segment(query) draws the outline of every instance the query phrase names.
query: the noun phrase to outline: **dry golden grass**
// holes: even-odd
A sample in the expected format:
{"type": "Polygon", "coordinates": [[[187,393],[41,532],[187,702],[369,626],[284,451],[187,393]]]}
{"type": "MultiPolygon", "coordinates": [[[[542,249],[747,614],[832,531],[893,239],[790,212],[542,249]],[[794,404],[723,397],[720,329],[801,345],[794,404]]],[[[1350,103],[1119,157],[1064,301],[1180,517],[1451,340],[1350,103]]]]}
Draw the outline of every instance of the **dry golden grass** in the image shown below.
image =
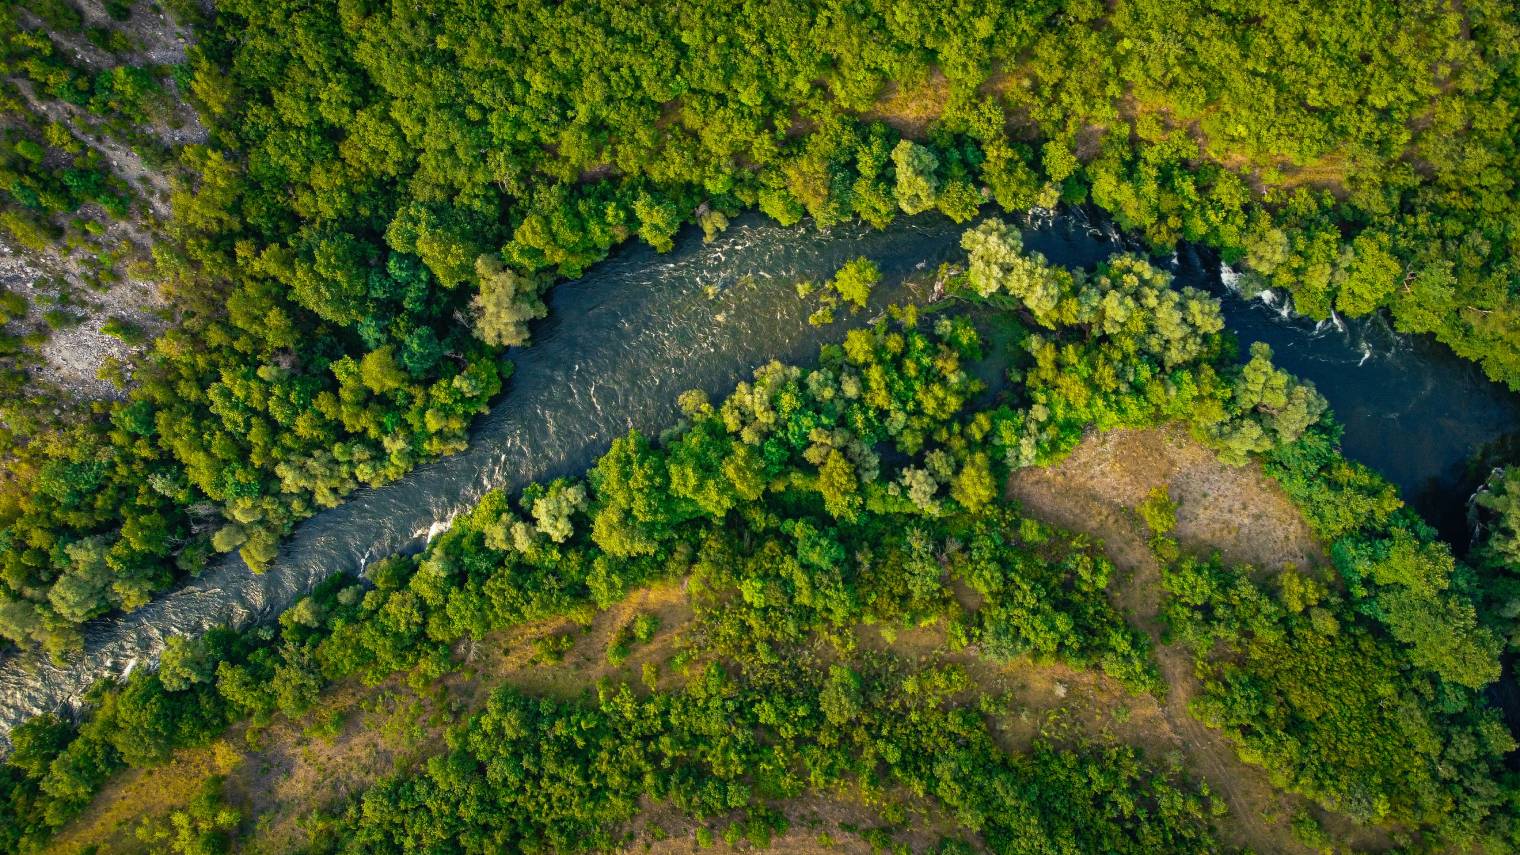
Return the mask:
{"type": "MultiPolygon", "coordinates": [[[[873,829],[885,832],[895,844],[906,845],[911,852],[926,852],[943,838],[953,836],[966,837],[947,814],[933,802],[906,791],[891,791],[888,799],[872,798],[856,788],[845,788],[825,794],[808,794],[770,807],[783,815],[789,824],[785,832],[771,838],[767,851],[813,855],[862,855],[879,852],[862,834],[873,829]]],[[[660,855],[683,855],[687,853],[729,853],[757,851],[752,843],[741,841],[736,846],[725,842],[723,833],[734,820],[742,820],[742,814],[716,818],[700,824],[669,805],[646,802],[638,817],[615,835],[624,842],[619,851],[626,853],[656,853],[660,855]],[[710,845],[703,848],[696,839],[699,825],[706,828],[714,837],[710,845]]]]}
{"type": "MultiPolygon", "coordinates": [[[[398,770],[409,769],[441,750],[445,728],[482,707],[492,689],[505,683],[534,694],[565,698],[577,697],[604,677],[638,686],[645,662],[661,667],[673,652],[672,643],[692,614],[679,581],[640,589],[583,627],[567,619],[541,622],[490,636],[456,650],[464,666],[420,693],[398,675],[370,688],[351,680],[327,690],[316,707],[295,723],[281,717],[251,740],[242,726],[212,747],[178,752],[165,767],[130,771],[109,783],[86,812],[57,836],[48,851],[71,854],[91,844],[99,847],[99,855],[145,851],[133,836],[133,830],[143,817],[160,816],[186,805],[208,775],[226,774],[225,797],[256,825],[261,851],[289,851],[305,839],[297,820],[314,809],[335,809],[379,779],[398,770]],[[634,647],[627,659],[615,667],[607,662],[606,651],[618,629],[643,612],[660,618],[660,629],[648,643],[634,647]],[[571,632],[576,641],[559,663],[535,661],[533,642],[541,637],[571,632]],[[335,718],[341,723],[334,735],[312,726],[335,718]]],[[[662,687],[675,683],[679,677],[660,667],[662,687]]]]}
{"type": "Polygon", "coordinates": [[[861,115],[864,121],[882,121],[910,139],[923,139],[932,123],[942,116],[950,96],[950,85],[948,79],[936,67],[925,81],[915,86],[904,88],[894,82],[887,85],[870,110],[861,115]]]}
{"type": "Polygon", "coordinates": [[[101,853],[136,850],[134,831],[143,818],[160,814],[170,808],[188,803],[209,776],[233,772],[242,763],[242,753],[228,741],[221,740],[209,747],[176,752],[171,761],[164,766],[146,770],[130,770],[114,779],[96,798],[85,812],[53,839],[48,852],[75,853],[92,844],[101,845],[101,853]]]}

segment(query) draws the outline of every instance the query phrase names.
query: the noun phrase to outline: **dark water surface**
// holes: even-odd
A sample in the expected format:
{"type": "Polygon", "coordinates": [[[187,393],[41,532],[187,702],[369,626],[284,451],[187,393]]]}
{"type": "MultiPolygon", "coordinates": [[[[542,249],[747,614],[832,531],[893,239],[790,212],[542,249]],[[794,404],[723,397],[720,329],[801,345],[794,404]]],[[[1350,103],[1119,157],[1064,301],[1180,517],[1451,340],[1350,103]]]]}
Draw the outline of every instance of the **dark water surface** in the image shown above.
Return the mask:
{"type": "MultiPolygon", "coordinates": [[[[696,387],[718,398],[768,360],[808,361],[821,343],[841,340],[848,327],[866,323],[889,303],[925,299],[934,270],[941,262],[958,260],[961,227],[935,214],[900,219],[883,232],[853,223],[822,232],[808,228],[783,229],[757,216],[744,217],[709,246],[688,230],[671,253],[660,256],[644,245],[625,246],[580,279],[554,289],[549,319],[534,328],[534,344],[511,355],[518,368],[503,396],[475,425],[467,451],[420,468],[391,485],[359,493],[297,526],[268,571],[254,576],[234,557],[219,562],[190,584],[131,614],[86,627],[86,648],[60,667],[27,653],[0,663],[0,734],[37,712],[74,704],[93,681],[155,660],[166,637],[199,633],[222,622],[240,625],[274,616],[333,573],[354,573],[383,556],[418,547],[489,490],[580,472],[630,427],[654,434],[675,420],[678,393],[696,387]],[[822,280],[857,254],[876,260],[884,275],[867,312],[820,330],[805,323],[814,302],[799,300],[792,285],[802,279],[822,280]]],[[[1170,262],[1180,283],[1208,288],[1223,295],[1226,320],[1242,341],[1267,340],[1283,367],[1316,383],[1344,425],[1346,454],[1378,468],[1448,534],[1461,535],[1464,504],[1476,481],[1466,462],[1520,424],[1520,401],[1431,341],[1393,336],[1380,319],[1321,325],[1280,315],[1278,305],[1235,297],[1212,254],[1188,249],[1170,262]]],[[[1078,213],[1024,220],[1026,244],[1060,265],[1089,266],[1125,245],[1112,227],[1078,213]]]]}
{"type": "Polygon", "coordinates": [[[1253,299],[1242,298],[1221,284],[1226,325],[1241,339],[1243,352],[1249,341],[1264,341],[1274,349],[1274,363],[1295,375],[1314,381],[1344,429],[1342,448],[1347,457],[1370,466],[1399,487],[1405,501],[1432,523],[1459,552],[1465,552],[1469,540],[1468,501],[1494,466],[1513,456],[1520,429],[1520,397],[1486,377],[1477,364],[1460,358],[1429,336],[1403,336],[1392,329],[1384,315],[1317,322],[1291,315],[1291,304],[1283,294],[1265,294],[1253,299]]]}

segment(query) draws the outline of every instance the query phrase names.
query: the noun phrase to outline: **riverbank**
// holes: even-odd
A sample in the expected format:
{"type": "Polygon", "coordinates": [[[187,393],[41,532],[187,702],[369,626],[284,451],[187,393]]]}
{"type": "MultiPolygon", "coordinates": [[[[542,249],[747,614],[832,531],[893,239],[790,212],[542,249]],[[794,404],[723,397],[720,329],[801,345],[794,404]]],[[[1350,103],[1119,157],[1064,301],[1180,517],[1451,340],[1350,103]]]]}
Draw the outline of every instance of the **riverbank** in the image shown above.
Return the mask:
{"type": "MultiPolygon", "coordinates": [[[[671,254],[632,244],[550,295],[551,315],[535,329],[533,346],[510,352],[517,368],[507,392],[475,426],[466,451],[422,467],[385,488],[358,491],[346,503],[301,523],[266,572],[252,575],[235,556],[219,562],[183,587],[128,615],[87,626],[85,649],[58,666],[30,653],[0,663],[0,732],[38,712],[74,705],[95,680],[154,662],[167,637],[199,634],[218,624],[241,626],[271,618],[334,573],[356,573],[385,555],[416,549],[489,489],[514,487],[580,471],[630,427],[656,433],[677,418],[676,397],[691,387],[719,397],[766,360],[809,360],[821,342],[842,340],[847,326],[864,323],[892,302],[921,301],[938,265],[962,257],[957,245],[963,228],[936,214],[901,219],[880,232],[856,222],[822,232],[806,228],[783,229],[756,215],[744,217],[710,245],[689,229],[671,254]],[[810,305],[795,296],[796,281],[825,279],[845,261],[861,255],[876,261],[883,275],[867,312],[819,329],[806,323],[810,305]]],[[[1239,340],[1272,342],[1283,365],[1317,384],[1346,428],[1342,444],[1353,459],[1394,470],[1394,484],[1411,491],[1416,509],[1435,515],[1466,500],[1450,474],[1489,439],[1520,423],[1520,404],[1435,345],[1401,346],[1364,362],[1358,337],[1332,334],[1227,297],[1222,308],[1239,340]],[[1400,381],[1409,371],[1420,383],[1400,381]]],[[[1125,245],[1117,229],[1082,212],[1031,215],[1024,223],[1025,245],[1061,265],[1088,267],[1125,245]]],[[[1183,250],[1173,268],[1177,283],[1223,292],[1218,263],[1210,252],[1183,250]]]]}
{"type": "MultiPolygon", "coordinates": [[[[1187,776],[1222,797],[1231,812],[1219,830],[1225,841],[1264,852],[1312,852],[1293,834],[1292,819],[1308,811],[1335,838],[1361,847],[1387,845],[1387,837],[1273,788],[1268,771],[1241,761],[1223,735],[1200,724],[1187,710],[1198,689],[1189,654],[1161,639],[1159,572],[1134,509],[1157,487],[1167,487],[1179,503],[1177,535],[1190,551],[1219,553],[1269,574],[1288,568],[1323,570],[1326,556],[1295,507],[1256,465],[1227,466],[1177,428],[1094,434],[1055,467],[1021,470],[1009,480],[1007,494],[1026,515],[1093,537],[1119,569],[1107,593],[1151,637],[1167,686],[1159,697],[1133,693],[1102,675],[1023,658],[1000,664],[952,646],[941,626],[884,635],[879,626],[857,626],[858,643],[926,669],[954,664],[968,670],[978,690],[1008,697],[1017,712],[993,722],[1004,749],[1025,752],[1036,739],[1109,739],[1141,749],[1152,761],[1178,757],[1187,776]]],[[[91,808],[58,836],[48,851],[62,854],[93,845],[108,853],[136,853],[135,823],[188,805],[208,775],[225,776],[224,795],[266,847],[295,848],[305,840],[301,819],[314,811],[335,811],[388,775],[420,771],[437,752],[449,727],[482,710],[492,690],[502,684],[541,696],[570,701],[594,690],[599,680],[641,687],[649,669],[660,676],[649,689],[673,690],[685,681],[672,662],[693,626],[688,579],[640,589],[583,623],[567,618],[541,621],[471,640],[454,651],[463,667],[437,684],[419,689],[398,675],[371,687],[352,679],[327,690],[300,719],[279,718],[266,729],[236,728],[210,747],[180,750],[166,766],[126,771],[96,797],[91,808]],[[660,629],[616,664],[608,661],[620,633],[640,615],[654,615],[660,629]],[[541,652],[558,638],[569,641],[552,659],[541,652]]],[[[863,832],[924,852],[951,827],[935,804],[893,790],[889,799],[906,803],[909,822],[885,820],[880,796],[837,794],[774,804],[792,825],[773,845],[814,846],[822,833],[852,852],[863,832]]],[[[707,824],[650,804],[654,812],[629,826],[621,851],[687,851],[696,828],[723,829],[723,818],[707,824]]]]}

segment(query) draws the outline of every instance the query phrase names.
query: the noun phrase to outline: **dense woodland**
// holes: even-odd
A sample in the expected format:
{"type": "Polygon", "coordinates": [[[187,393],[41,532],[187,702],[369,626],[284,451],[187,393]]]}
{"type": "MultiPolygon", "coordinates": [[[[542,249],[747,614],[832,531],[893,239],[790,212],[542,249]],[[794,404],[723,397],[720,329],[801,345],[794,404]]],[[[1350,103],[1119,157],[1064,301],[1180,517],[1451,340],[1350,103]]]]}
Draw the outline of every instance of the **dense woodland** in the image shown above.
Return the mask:
{"type": "Polygon", "coordinates": [[[1388,309],[1401,330],[1432,332],[1500,380],[1520,382],[1514,335],[1515,17],[1505,3],[1185,6],[1170,2],[916,5],[643,4],[438,5],[223,3],[210,15],[188,3],[169,9],[198,36],[183,66],[82,68],[69,59],[81,34],[108,51],[121,33],[83,20],[66,0],[8,6],[6,47],[16,122],[6,146],[6,221],[19,242],[43,240],[75,210],[97,223],[131,201],[57,123],[44,126],[26,106],[51,97],[104,125],[132,128],[180,97],[196,107],[208,141],[180,147],[166,169],[178,189],[146,261],[178,320],[138,358],[126,398],[51,415],[17,372],[4,407],[7,478],[0,501],[0,635],[60,652],[77,644],[80,621],[139,605],[220,550],[264,567],[294,521],[464,443],[467,428],[509,375],[501,349],[525,342],[544,288],[635,237],[665,249],[686,221],[715,233],[737,211],[754,206],[788,225],[809,216],[819,226],[858,216],[871,223],[932,209],[965,221],[990,201],[1004,209],[1091,201],[1163,250],[1179,240],[1203,241],[1246,268],[1251,286],[1286,289],[1309,316],[1388,309]]]}
{"type": "MultiPolygon", "coordinates": [[[[982,338],[961,313],[926,317],[910,307],[823,350],[814,368],[767,365],[716,406],[695,392],[682,400],[686,420],[657,443],[630,433],[583,476],[490,495],[417,556],[392,558],[370,571],[371,586],[337,576],[270,626],[172,641],[158,669],[98,687],[82,725],[43,716],[16,730],[7,766],[9,848],[36,850],[119,769],[160,765],[177,748],[207,743],[234,721],[302,716],[334,681],[378,684],[399,671],[422,686],[463,668],[460,643],[527,622],[608,609],[651,580],[684,579],[694,610],[670,688],[605,684],[579,702],[548,701],[505,688],[452,730],[440,754],[307,821],[310,852],[600,848],[646,798],[701,818],[734,817],[732,832],[759,845],[784,826],[776,801],[848,783],[887,796],[902,789],[945,805],[972,840],[995,851],[1219,851],[1211,827],[1224,808],[1131,747],[1086,739],[1047,740],[1010,755],[987,730],[1005,701],[977,690],[962,669],[918,670],[857,645],[856,625],[943,626],[949,645],[995,661],[1019,657],[1099,670],[1134,694],[1166,692],[1146,640],[1106,595],[1113,568],[1090,543],[1021,515],[1001,498],[1008,469],[1058,460],[1091,428],[1181,423],[1223,456],[1263,464],[1330,547],[1337,579],[1289,569],[1262,583],[1253,571],[1184,552],[1168,536],[1175,509],[1163,493],[1137,509],[1164,564],[1165,616],[1175,638],[1195,649],[1205,691],[1192,713],[1223,732],[1280,787],[1360,822],[1383,826],[1415,850],[1477,843],[1504,852],[1518,835],[1504,755],[1516,745],[1487,697],[1511,623],[1479,621],[1477,580],[1375,474],[1339,457],[1335,430],[1316,391],[1273,367],[1264,349],[1238,364],[1210,296],[1174,289],[1166,275],[1135,256],[1118,257],[1094,272],[1059,270],[1020,250],[1018,233],[991,221],[965,234],[969,263],[952,288],[1018,333],[1017,383],[997,400],[973,406],[981,385],[967,369],[985,354],[982,338]]],[[[174,852],[219,851],[240,823],[208,780],[206,795],[174,816],[174,852]]],[[[614,646],[646,641],[656,627],[635,620],[614,646]]]]}
{"type": "MultiPolygon", "coordinates": [[[[156,66],[129,34],[147,4],[22,0],[0,10],[0,228],[21,251],[70,254],[104,288],[127,272],[153,280],[172,311],[161,335],[114,326],[140,349],[130,365],[107,364],[121,397],[83,402],[36,380],[37,346],[74,311],[0,292],[0,635],[62,657],[81,643],[81,623],[142,605],[227,552],[261,570],[296,521],[465,445],[469,425],[510,382],[509,348],[528,346],[546,291],[634,239],[666,251],[689,223],[710,238],[749,208],[800,228],[927,214],[969,224],[951,292],[1000,318],[1021,348],[1007,400],[971,407],[982,344],[965,319],[902,310],[803,368],[769,365],[719,405],[688,399],[686,423],[663,441],[623,438],[587,476],[490,497],[419,557],[391,559],[365,585],[338,579],[268,627],[174,641],[159,669],[97,688],[81,723],[43,716],[13,733],[0,835],[6,849],[36,850],[123,767],[150,767],[240,721],[300,716],[328,684],[409,672],[425,682],[456,670],[455,643],[522,622],[606,607],[650,579],[692,578],[700,633],[680,687],[551,703],[503,690],[426,767],[399,773],[336,814],[312,818],[312,851],[386,851],[457,839],[462,849],[595,847],[647,797],[701,817],[744,810],[760,839],[777,824],[766,803],[844,781],[892,782],[944,804],[982,844],[1001,851],[1115,848],[1213,851],[1210,798],[1126,747],[1052,743],[1022,756],[987,747],[997,698],[971,699],[956,673],[926,675],[853,649],[846,630],[860,623],[932,624],[992,659],[1023,655],[1101,671],[1133,692],[1164,692],[1145,640],[1102,595],[1111,569],[1098,552],[1003,505],[1000,486],[1009,470],[1055,462],[1094,430],[1181,422],[1229,463],[1262,465],[1298,505],[1331,556],[1334,574],[1271,578],[1178,548],[1168,535],[1166,496],[1149,508],[1172,638],[1194,650],[1205,690],[1194,711],[1291,794],[1389,832],[1399,846],[1514,845],[1516,791],[1500,759],[1516,747],[1485,693],[1520,634],[1520,475],[1501,469],[1476,502],[1481,540],[1461,562],[1376,474],[1341,459],[1325,401],[1254,348],[1240,365],[1215,301],[1130,255],[1091,271],[1059,270],[1022,251],[1017,231],[987,213],[1089,203],[1166,254],[1181,240],[1202,243],[1313,318],[1386,311],[1399,331],[1431,334],[1498,380],[1520,389],[1520,138],[1520,17],[1507,2],[1043,2],[585,3],[175,2],[166,11],[194,34],[183,62],[156,66]],[[159,201],[113,171],[102,134],[120,142],[172,187],[159,201]],[[144,128],[176,123],[188,104],[205,139],[172,145],[144,128]],[[145,232],[135,248],[106,239],[113,222],[145,232]],[[979,594],[975,610],[950,595],[956,585],[979,594]]],[[[234,826],[211,781],[197,809],[176,819],[179,852],[217,851],[234,826]]],[[[862,260],[828,282],[817,322],[863,304],[877,272],[862,260]]]]}

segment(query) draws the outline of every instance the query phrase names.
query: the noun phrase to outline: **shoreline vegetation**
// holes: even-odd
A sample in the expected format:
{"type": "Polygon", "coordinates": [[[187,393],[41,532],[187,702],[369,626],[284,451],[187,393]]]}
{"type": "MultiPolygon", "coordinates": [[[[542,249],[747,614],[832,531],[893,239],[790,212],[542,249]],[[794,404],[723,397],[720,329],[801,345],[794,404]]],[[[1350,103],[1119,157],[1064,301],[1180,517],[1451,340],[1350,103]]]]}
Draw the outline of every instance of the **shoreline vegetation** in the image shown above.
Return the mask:
{"type": "MultiPolygon", "coordinates": [[[[1017,230],[989,220],[963,236],[970,264],[946,286],[961,299],[989,307],[1019,352],[999,399],[973,406],[982,386],[968,370],[987,350],[966,316],[904,309],[821,350],[815,367],[764,366],[722,402],[683,397],[684,421],[655,441],[630,433],[583,476],[490,495],[417,554],[384,560],[364,583],[335,577],[268,627],[172,641],[158,668],[95,691],[92,712],[76,727],[47,715],[16,729],[6,766],[8,848],[36,852],[126,766],[151,772],[188,747],[219,745],[228,769],[242,752],[223,737],[233,722],[251,750],[271,729],[302,722],[314,739],[337,738],[344,721],[320,712],[335,687],[406,685],[429,705],[399,714],[399,728],[439,728],[443,737],[335,800],[304,805],[291,847],[310,852],[400,852],[440,845],[601,851],[624,842],[630,820],[657,804],[691,820],[694,840],[760,846],[792,826],[785,805],[805,794],[854,794],[885,819],[873,839],[890,844],[894,818],[934,808],[952,819],[934,851],[1044,851],[1055,844],[1120,851],[1218,851],[1235,818],[1222,798],[1178,767],[1103,733],[1057,727],[1011,747],[998,736],[1022,701],[973,678],[979,668],[1011,663],[1095,673],[1135,707],[1187,689],[1187,712],[1298,805],[1286,826],[1291,846],[1323,847],[1370,829],[1401,848],[1513,847],[1512,779],[1502,760],[1516,745],[1486,696],[1512,625],[1478,621],[1479,581],[1375,473],[1338,456],[1335,425],[1315,390],[1274,367],[1263,347],[1239,364],[1213,296],[1181,288],[1142,258],[1117,255],[1094,271],[1066,270],[1022,251],[1017,230]],[[1328,560],[1311,566],[1249,567],[1181,548],[1178,503],[1161,489],[1131,508],[1159,578],[1142,580],[1156,607],[1114,601],[1115,567],[1094,542],[1027,515],[1007,498],[1009,473],[1054,466],[1093,435],[1173,425],[1225,466],[1260,469],[1300,515],[1328,560]],[[553,691],[479,684],[477,646],[531,623],[560,622],[530,644],[533,658],[554,664],[609,613],[599,678],[553,691]],[[960,658],[934,666],[891,645],[929,631],[928,651],[960,658]],[[650,588],[668,590],[675,609],[650,608],[650,588]]],[[[193,799],[136,825],[136,844],[186,853],[257,844],[262,826],[226,801],[221,770],[205,774],[193,799]]]]}
{"type": "MultiPolygon", "coordinates": [[[[1326,399],[1255,344],[1242,353],[1213,296],[1177,284],[1142,254],[1116,254],[1090,270],[1052,266],[988,211],[1092,205],[1159,258],[1188,243],[1218,254],[1241,288],[1316,319],[1385,313],[1398,333],[1431,335],[1493,379],[1520,391],[1520,16],[1507,0],[1206,3],[1198,0],[713,3],[199,0],[19,0],[0,11],[0,407],[0,645],[63,658],[82,645],[81,625],[139,609],[230,552],[258,573],[298,521],[464,447],[472,424],[512,379],[509,349],[529,346],[549,292],[636,239],[664,253],[691,223],[710,241],[743,212],[826,228],[937,211],[962,226],[963,269],[940,268],[934,307],[899,306],[797,364],[766,363],[719,401],[689,392],[668,431],[622,436],[583,473],[487,494],[421,549],[327,581],[268,624],[171,640],[156,665],[96,684],[78,714],[44,713],[14,728],[0,772],[0,851],[82,853],[606,851],[668,844],[748,850],[800,835],[919,853],[1520,850],[1518,746],[1497,702],[1520,637],[1520,467],[1498,468],[1473,504],[1479,537],[1460,559],[1378,473],[1345,459],[1326,399]],[[93,336],[115,342],[96,373],[110,395],[76,394],[53,378],[59,348],[93,336]],[[1223,492],[1135,471],[1121,449],[1194,462],[1223,492]],[[991,354],[1008,382],[982,382],[991,354]]],[[[863,256],[797,293],[818,325],[866,306],[882,272],[863,256]]]]}
{"type": "Polygon", "coordinates": [[[1514,283],[1516,142],[1508,105],[1518,102],[1513,9],[1501,2],[1359,3],[1355,16],[1319,6],[1266,3],[1226,11],[1174,2],[971,4],[947,14],[880,4],[742,8],[443,4],[414,10],[362,2],[307,5],[257,0],[166,8],[195,39],[182,53],[146,43],[144,6],[114,2],[82,12],[67,0],[37,0],[4,13],[5,88],[17,126],[6,129],[0,223],[19,246],[87,254],[105,285],[126,273],[156,282],[174,321],[152,340],[131,321],[111,324],[141,355],[106,367],[125,386],[122,399],[66,406],[28,386],[27,338],[39,309],[7,296],[0,415],[0,637],[60,655],[78,646],[82,622],[137,608],[231,550],[257,572],[297,520],[462,446],[470,423],[511,376],[502,349],[525,342],[551,282],[576,276],[627,239],[667,248],[684,222],[716,234],[737,211],[757,208],[782,223],[884,222],[934,208],[962,222],[991,202],[1006,210],[1091,201],[1164,253],[1183,239],[1207,244],[1311,317],[1388,310],[1401,331],[1430,333],[1513,388],[1520,380],[1514,283]],[[167,215],[137,251],[113,250],[102,224],[143,220],[167,196],[167,215]],[[126,141],[150,168],[131,183],[112,172],[91,134],[126,141]],[[33,100],[68,106],[73,122],[50,120],[33,100]]]}

